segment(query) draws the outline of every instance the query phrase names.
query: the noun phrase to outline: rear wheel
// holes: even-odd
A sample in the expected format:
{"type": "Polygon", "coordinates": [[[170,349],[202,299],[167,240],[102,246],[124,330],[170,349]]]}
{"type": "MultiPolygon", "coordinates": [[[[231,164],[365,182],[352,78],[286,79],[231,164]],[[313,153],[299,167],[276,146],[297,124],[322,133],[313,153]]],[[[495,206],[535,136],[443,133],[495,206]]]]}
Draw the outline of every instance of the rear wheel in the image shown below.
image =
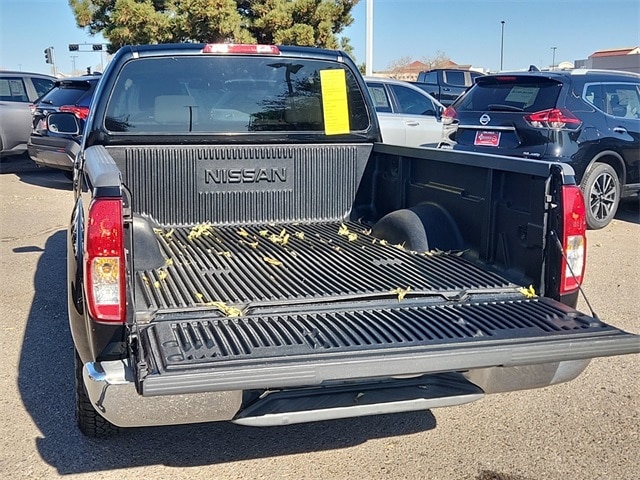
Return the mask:
{"type": "Polygon", "coordinates": [[[121,428],[114,425],[99,414],[94,407],[89,398],[84,384],[82,372],[83,366],[81,361],[77,352],[75,352],[75,374],[76,406],[76,419],[78,426],[82,433],[90,437],[97,438],[102,438],[112,436],[121,432],[121,428]]]}
{"type": "Polygon", "coordinates": [[[585,198],[587,226],[591,229],[600,229],[608,225],[615,216],[620,199],[621,193],[621,188],[619,179],[616,172],[612,166],[604,163],[596,163],[592,167],[584,176],[581,187],[585,198]]]}

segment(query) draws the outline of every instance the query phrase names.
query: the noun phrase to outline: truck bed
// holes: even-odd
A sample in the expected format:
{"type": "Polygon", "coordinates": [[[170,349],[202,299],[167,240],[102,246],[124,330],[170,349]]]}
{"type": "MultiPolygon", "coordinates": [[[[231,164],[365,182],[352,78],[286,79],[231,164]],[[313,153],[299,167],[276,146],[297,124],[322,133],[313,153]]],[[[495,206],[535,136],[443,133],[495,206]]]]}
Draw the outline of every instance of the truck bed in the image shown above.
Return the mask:
{"type": "Polygon", "coordinates": [[[606,350],[615,355],[638,348],[633,338],[618,338],[626,334],[550,299],[525,296],[520,287],[466,259],[460,252],[413,252],[375,238],[359,223],[326,222],[273,225],[166,227],[155,229],[166,262],[164,267],[136,272],[138,319],[148,318],[149,324],[139,324],[143,366],[139,371],[144,395],[225,390],[316,385],[327,381],[455,371],[496,366],[513,366],[589,358],[606,350]]]}
{"type": "Polygon", "coordinates": [[[187,308],[202,308],[213,302],[223,302],[241,309],[346,300],[357,298],[396,298],[395,289],[409,289],[408,295],[431,295],[442,299],[460,297],[471,292],[516,291],[517,287],[503,278],[464,259],[461,252],[413,252],[371,236],[367,226],[353,222],[324,222],[214,227],[207,224],[190,227],[162,227],[155,230],[166,264],[160,269],[137,271],[138,310],[150,310],[158,313],[187,308]]]}

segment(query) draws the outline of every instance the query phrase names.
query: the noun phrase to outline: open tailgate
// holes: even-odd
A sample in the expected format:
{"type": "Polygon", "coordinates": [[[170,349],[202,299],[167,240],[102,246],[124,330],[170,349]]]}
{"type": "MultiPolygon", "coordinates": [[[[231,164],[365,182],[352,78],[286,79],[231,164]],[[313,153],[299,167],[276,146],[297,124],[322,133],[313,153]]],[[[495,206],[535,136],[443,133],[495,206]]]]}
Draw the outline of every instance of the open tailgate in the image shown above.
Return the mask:
{"type": "Polygon", "coordinates": [[[496,366],[520,366],[640,352],[640,339],[547,298],[526,298],[518,287],[455,254],[417,254],[371,238],[356,224],[332,224],[269,225],[246,227],[220,227],[194,238],[193,228],[168,228],[157,232],[169,265],[159,270],[137,272],[137,308],[147,311],[149,322],[137,325],[140,347],[136,374],[144,395],[319,385],[329,381],[459,371],[496,366]]]}

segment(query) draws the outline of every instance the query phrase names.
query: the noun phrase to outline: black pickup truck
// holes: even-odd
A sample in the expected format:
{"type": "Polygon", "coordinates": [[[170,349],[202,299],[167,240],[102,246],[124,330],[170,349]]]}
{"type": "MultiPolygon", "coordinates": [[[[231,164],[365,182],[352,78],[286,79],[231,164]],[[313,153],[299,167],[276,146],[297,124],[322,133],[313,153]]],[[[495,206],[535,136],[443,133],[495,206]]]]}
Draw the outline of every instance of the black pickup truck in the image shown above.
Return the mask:
{"type": "Polygon", "coordinates": [[[420,72],[416,81],[412,83],[437,99],[445,106],[449,106],[474,83],[475,78],[484,74],[474,71],[459,69],[449,69],[443,68],[420,72]]]}
{"type": "MultiPolygon", "coordinates": [[[[342,52],[295,47],[184,44],[124,47],[113,57],[97,88],[75,164],[75,201],[68,232],[68,285],[70,325],[76,352],[76,405],[79,428],[89,436],[106,436],[126,427],[224,421],[259,427],[459,405],[492,393],[547,386],[576,378],[592,358],[640,352],[640,339],[574,310],[586,262],[585,207],[568,165],[442,150],[382,145],[374,108],[364,82],[352,60],[342,52]]],[[[55,132],[80,133],[73,113],[52,113],[47,127],[55,132]]]]}

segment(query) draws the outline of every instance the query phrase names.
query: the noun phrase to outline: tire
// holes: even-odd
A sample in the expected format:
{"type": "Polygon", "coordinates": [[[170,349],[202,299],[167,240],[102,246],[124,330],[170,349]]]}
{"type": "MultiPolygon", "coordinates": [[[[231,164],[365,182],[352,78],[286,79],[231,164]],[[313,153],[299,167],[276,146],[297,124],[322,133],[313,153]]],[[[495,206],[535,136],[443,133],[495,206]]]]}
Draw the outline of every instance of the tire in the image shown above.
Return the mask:
{"type": "Polygon", "coordinates": [[[613,167],[604,163],[596,163],[592,167],[584,176],[581,186],[585,200],[587,225],[589,229],[600,229],[606,227],[613,219],[617,210],[621,195],[621,190],[620,181],[613,167]]]}
{"type": "Polygon", "coordinates": [[[82,372],[83,366],[78,354],[76,350],[75,355],[75,375],[76,419],[78,427],[84,435],[94,438],[104,438],[113,436],[119,434],[122,429],[114,425],[99,414],[94,407],[89,398],[84,384],[82,372]]]}

